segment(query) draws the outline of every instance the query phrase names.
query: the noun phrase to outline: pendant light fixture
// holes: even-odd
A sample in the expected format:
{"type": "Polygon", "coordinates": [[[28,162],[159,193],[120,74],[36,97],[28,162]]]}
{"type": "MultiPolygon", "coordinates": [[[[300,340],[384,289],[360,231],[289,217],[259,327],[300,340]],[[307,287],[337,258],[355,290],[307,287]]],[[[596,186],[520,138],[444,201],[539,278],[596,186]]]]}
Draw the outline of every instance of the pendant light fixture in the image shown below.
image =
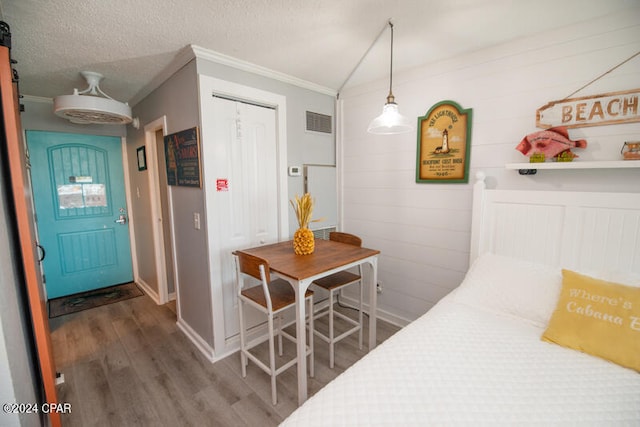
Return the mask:
{"type": "Polygon", "coordinates": [[[62,95],[54,98],[54,112],[56,115],[69,120],[73,123],[80,124],[108,124],[125,125],[130,123],[137,129],[139,125],[137,118],[133,118],[131,109],[128,104],[117,101],[107,95],[100,89],[99,84],[103,77],[100,73],[85,71],[80,73],[88,83],[88,88],[82,91],[75,89],[73,95],[62,95]]]}
{"type": "Polygon", "coordinates": [[[390,67],[389,92],[386,104],[384,105],[382,114],[372,120],[368,127],[368,132],[375,134],[398,134],[408,132],[413,130],[413,126],[408,119],[400,114],[392,90],[393,56],[393,25],[391,21],[388,22],[391,32],[390,67]]]}

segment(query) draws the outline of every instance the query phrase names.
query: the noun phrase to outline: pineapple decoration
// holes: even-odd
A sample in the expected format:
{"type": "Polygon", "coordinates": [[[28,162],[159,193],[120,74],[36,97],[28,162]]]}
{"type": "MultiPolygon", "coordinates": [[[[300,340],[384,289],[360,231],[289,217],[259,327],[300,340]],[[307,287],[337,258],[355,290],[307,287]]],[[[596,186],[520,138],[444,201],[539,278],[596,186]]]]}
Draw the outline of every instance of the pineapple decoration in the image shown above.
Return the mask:
{"type": "Polygon", "coordinates": [[[313,208],[313,204],[314,202],[309,193],[305,193],[301,198],[296,195],[295,200],[290,200],[290,202],[295,211],[299,226],[294,235],[293,244],[295,254],[300,255],[306,255],[314,252],[315,245],[314,234],[308,227],[309,223],[313,221],[311,219],[313,208]]]}

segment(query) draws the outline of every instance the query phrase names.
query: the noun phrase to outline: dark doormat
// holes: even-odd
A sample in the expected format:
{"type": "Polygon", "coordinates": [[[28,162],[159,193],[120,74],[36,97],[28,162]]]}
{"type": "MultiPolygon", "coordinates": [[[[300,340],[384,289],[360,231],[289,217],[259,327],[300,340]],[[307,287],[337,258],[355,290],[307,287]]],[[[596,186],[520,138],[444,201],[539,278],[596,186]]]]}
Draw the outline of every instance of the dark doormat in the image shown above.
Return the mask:
{"type": "Polygon", "coordinates": [[[125,300],[143,295],[143,293],[134,282],[109,287],[52,299],[48,301],[49,307],[49,318],[52,318],[84,310],[125,300]]]}

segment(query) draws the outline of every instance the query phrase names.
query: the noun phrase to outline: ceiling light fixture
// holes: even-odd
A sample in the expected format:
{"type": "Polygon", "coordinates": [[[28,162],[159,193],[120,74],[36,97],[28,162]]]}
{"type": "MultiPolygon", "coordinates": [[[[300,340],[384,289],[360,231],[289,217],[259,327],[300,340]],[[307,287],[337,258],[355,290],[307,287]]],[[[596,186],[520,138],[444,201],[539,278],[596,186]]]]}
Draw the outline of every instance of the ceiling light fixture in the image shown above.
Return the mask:
{"type": "Polygon", "coordinates": [[[391,21],[388,22],[391,32],[390,67],[389,89],[389,93],[387,97],[387,101],[383,108],[383,113],[370,122],[367,131],[374,134],[398,134],[412,131],[413,127],[407,118],[401,115],[398,110],[398,106],[393,95],[392,90],[393,56],[393,25],[391,21]]]}
{"type": "Polygon", "coordinates": [[[88,88],[82,91],[75,89],[73,95],[62,95],[54,98],[54,113],[59,116],[69,120],[73,123],[82,124],[112,124],[125,125],[131,123],[136,129],[140,126],[137,118],[132,118],[132,111],[128,104],[117,101],[110,97],[101,90],[98,83],[103,79],[103,75],[95,72],[87,71],[82,71],[80,74],[85,78],[89,86],[88,88]]]}

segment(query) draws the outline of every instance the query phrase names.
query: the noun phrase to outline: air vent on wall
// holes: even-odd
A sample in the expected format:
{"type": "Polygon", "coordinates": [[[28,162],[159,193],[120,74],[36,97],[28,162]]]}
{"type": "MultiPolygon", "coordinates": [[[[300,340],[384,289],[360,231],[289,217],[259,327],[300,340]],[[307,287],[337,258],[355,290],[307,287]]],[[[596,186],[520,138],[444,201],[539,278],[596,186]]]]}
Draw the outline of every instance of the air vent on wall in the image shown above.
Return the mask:
{"type": "Polygon", "coordinates": [[[328,115],[307,111],[306,112],[306,130],[311,131],[332,134],[332,117],[328,115]]]}
{"type": "Polygon", "coordinates": [[[325,240],[329,240],[329,236],[330,232],[336,231],[336,227],[328,227],[330,228],[325,228],[316,230],[312,230],[313,233],[315,238],[318,239],[325,240]]]}

